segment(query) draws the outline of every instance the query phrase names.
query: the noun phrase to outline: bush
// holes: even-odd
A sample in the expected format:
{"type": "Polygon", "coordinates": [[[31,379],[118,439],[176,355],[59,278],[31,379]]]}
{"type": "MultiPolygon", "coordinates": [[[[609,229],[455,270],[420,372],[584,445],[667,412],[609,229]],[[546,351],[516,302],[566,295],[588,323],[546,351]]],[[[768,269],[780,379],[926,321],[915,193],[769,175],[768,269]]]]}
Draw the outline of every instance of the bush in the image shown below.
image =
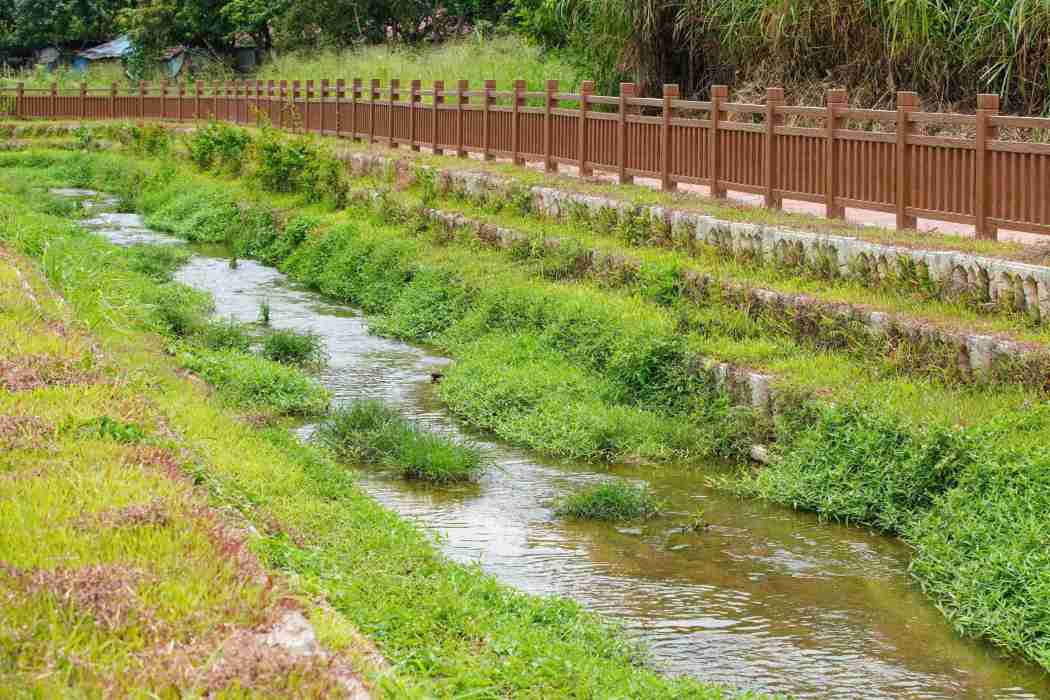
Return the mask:
{"type": "Polygon", "coordinates": [[[320,368],[325,364],[327,357],[322,337],[312,332],[300,332],[292,330],[273,330],[263,339],[262,353],[264,357],[282,364],[303,367],[320,368]]]}
{"type": "Polygon", "coordinates": [[[569,518],[607,521],[624,521],[653,518],[659,515],[663,505],[645,486],[636,486],[622,480],[610,480],[585,488],[561,500],[557,505],[555,511],[556,515],[569,518]]]}
{"type": "Polygon", "coordinates": [[[438,484],[475,480],[484,466],[480,450],[472,445],[460,443],[420,428],[403,418],[393,409],[377,401],[358,401],[346,407],[337,409],[318,429],[314,437],[346,460],[381,465],[395,469],[405,478],[416,479],[438,484]]]}
{"type": "Polygon", "coordinates": [[[170,281],[174,272],[188,261],[191,256],[190,251],[183,246],[167,245],[138,244],[127,247],[128,268],[147,276],[157,281],[170,281]]]}
{"type": "Polygon", "coordinates": [[[247,131],[211,120],[206,126],[197,129],[186,141],[191,160],[200,170],[207,170],[215,167],[230,174],[236,175],[240,173],[252,142],[251,137],[247,131]]]}

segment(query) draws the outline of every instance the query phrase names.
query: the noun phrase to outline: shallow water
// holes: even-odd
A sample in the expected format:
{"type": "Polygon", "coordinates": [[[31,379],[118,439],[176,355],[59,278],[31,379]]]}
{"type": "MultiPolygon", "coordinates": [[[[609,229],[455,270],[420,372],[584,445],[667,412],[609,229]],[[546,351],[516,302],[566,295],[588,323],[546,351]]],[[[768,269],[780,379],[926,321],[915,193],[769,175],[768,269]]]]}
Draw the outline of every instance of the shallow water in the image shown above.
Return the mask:
{"type": "MultiPolygon", "coordinates": [[[[470,430],[451,418],[435,395],[429,373],[448,361],[408,344],[369,335],[365,320],[353,310],[289,283],[278,271],[244,260],[235,268],[203,248],[176,275],[180,281],[213,294],[218,315],[255,322],[261,300],[269,301],[273,327],[315,331],[324,339],[331,361],[321,376],[337,403],[364,397],[380,398],[433,428],[477,440],[497,465],[475,486],[435,489],[362,470],[359,483],[380,502],[440,534],[440,546],[455,560],[478,563],[506,583],[532,593],[566,595],[619,620],[647,644],[661,669],[740,687],[812,697],[879,698],[1050,698],[1050,678],[1037,668],[1001,658],[985,645],[959,639],[906,575],[908,549],[898,541],[858,529],[823,523],[808,515],[754,501],[740,500],[706,487],[705,481],[721,467],[601,467],[543,459],[470,430]],[[635,527],[561,522],[552,516],[553,499],[610,471],[646,483],[669,503],[675,515],[635,527]],[[711,526],[700,534],[682,530],[699,507],[711,526]]],[[[88,225],[118,243],[169,243],[174,239],[149,231],[136,215],[106,213],[104,200],[88,225]]]]}

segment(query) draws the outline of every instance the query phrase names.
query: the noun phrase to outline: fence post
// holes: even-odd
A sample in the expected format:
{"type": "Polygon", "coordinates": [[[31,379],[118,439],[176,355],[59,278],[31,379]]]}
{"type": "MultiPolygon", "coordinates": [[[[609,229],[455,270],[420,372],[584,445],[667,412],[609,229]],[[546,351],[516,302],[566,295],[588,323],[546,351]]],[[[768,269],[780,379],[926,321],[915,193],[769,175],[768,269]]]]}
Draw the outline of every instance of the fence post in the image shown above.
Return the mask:
{"type": "Polygon", "coordinates": [[[400,82],[397,78],[389,80],[388,121],[388,147],[396,149],[399,145],[395,140],[395,112],[394,107],[395,103],[400,101],[400,82]]]}
{"type": "Polygon", "coordinates": [[[162,79],[160,82],[160,120],[165,120],[167,115],[166,111],[167,91],[168,85],[166,79],[162,79]]]}
{"type": "Polygon", "coordinates": [[[710,92],[711,106],[710,116],[711,128],[709,135],[709,150],[710,186],[709,195],[714,198],[725,198],[726,190],[720,183],[721,167],[720,160],[721,156],[720,149],[719,123],[721,118],[722,104],[728,97],[728,85],[713,85],[710,92]]]}
{"type": "Polygon", "coordinates": [[[315,95],[315,80],[305,80],[304,105],[303,128],[304,133],[311,131],[311,122],[312,106],[311,101],[315,95]]]}
{"type": "Polygon", "coordinates": [[[420,147],[417,141],[417,117],[418,109],[422,99],[421,92],[421,80],[417,79],[413,79],[410,83],[410,146],[411,150],[416,152],[420,151],[420,147]]]}
{"type": "Polygon", "coordinates": [[[661,190],[670,191],[676,188],[671,172],[671,132],[672,100],[677,99],[679,95],[679,86],[675,84],[664,84],[663,89],[662,122],[661,127],[661,190]]]}
{"type": "Polygon", "coordinates": [[[433,83],[432,128],[432,153],[436,155],[443,155],[443,150],[439,145],[440,141],[438,132],[439,126],[439,115],[440,105],[444,104],[446,97],[442,94],[444,89],[444,81],[436,79],[433,83]]]}
{"type": "Polygon", "coordinates": [[[16,86],[16,92],[15,115],[17,118],[21,118],[25,110],[24,99],[24,82],[19,82],[16,86]]]}
{"type": "Polygon", "coordinates": [[[772,87],[767,89],[766,104],[766,126],[765,169],[765,188],[764,203],[767,208],[780,208],[782,204],[782,198],[777,192],[777,187],[780,165],[778,156],[776,127],[783,124],[783,115],[776,112],[777,108],[785,104],[783,88],[772,87]]]}
{"type": "Polygon", "coordinates": [[[178,101],[177,118],[179,122],[184,121],[184,102],[186,91],[186,86],[184,81],[180,81],[178,85],[178,101]]]}
{"type": "Polygon", "coordinates": [[[351,99],[351,137],[352,141],[357,142],[360,140],[358,136],[358,119],[357,121],[358,104],[361,100],[363,83],[361,78],[352,78],[351,99]]]}
{"type": "Polygon", "coordinates": [[[897,95],[896,148],[896,177],[895,200],[896,226],[898,230],[916,228],[916,217],[907,214],[911,186],[908,162],[909,151],[907,141],[912,129],[907,117],[910,112],[916,111],[918,104],[918,98],[917,93],[900,91],[897,95]]]}
{"type": "Polygon", "coordinates": [[[195,81],[194,86],[194,120],[199,120],[201,117],[201,107],[202,85],[200,81],[195,81]]]}
{"type": "Polygon", "coordinates": [[[528,85],[524,79],[515,79],[513,85],[512,124],[512,163],[516,165],[524,165],[525,161],[520,154],[521,149],[520,128],[520,110],[525,100],[522,95],[528,85]]]}
{"type": "Polygon", "coordinates": [[[579,113],[577,146],[578,166],[578,173],[580,177],[586,177],[592,175],[592,171],[588,163],[588,113],[591,106],[587,99],[594,93],[594,82],[589,80],[581,81],[580,88],[579,113]]]}
{"type": "Polygon", "coordinates": [[[48,117],[53,119],[56,115],[57,91],[57,83],[53,82],[50,84],[49,103],[49,112],[48,117]]]}
{"type": "Polygon", "coordinates": [[[483,102],[484,113],[483,122],[483,128],[484,132],[483,141],[483,159],[489,161],[493,159],[493,155],[491,152],[492,145],[490,109],[495,100],[490,93],[496,89],[496,80],[485,80],[483,84],[484,91],[483,102]]]}
{"type": "Polygon", "coordinates": [[[836,203],[837,187],[836,179],[838,174],[837,152],[834,133],[839,128],[841,120],[837,113],[847,105],[847,93],[845,89],[829,89],[826,93],[826,100],[825,131],[826,135],[825,152],[825,202],[827,218],[844,218],[844,208],[836,203]]]}
{"type": "Polygon", "coordinates": [[[469,96],[464,94],[469,91],[469,81],[460,79],[457,83],[457,156],[462,158],[467,156],[467,151],[465,148],[465,143],[464,106],[469,104],[469,96]]]}
{"type": "Polygon", "coordinates": [[[286,80],[280,80],[278,86],[278,129],[284,129],[285,114],[287,107],[288,84],[286,80]]]}
{"type": "Polygon", "coordinates": [[[272,120],[273,112],[272,106],[275,89],[275,81],[271,80],[268,80],[265,88],[265,101],[266,107],[265,112],[267,116],[267,120],[272,126],[273,118],[272,120]]]}
{"type": "Polygon", "coordinates": [[[617,131],[618,183],[623,184],[629,184],[633,182],[633,176],[627,173],[628,154],[627,133],[627,122],[628,104],[627,100],[635,96],[636,88],[635,83],[625,82],[620,82],[620,89],[617,131]]]}
{"type": "Polygon", "coordinates": [[[342,78],[336,79],[335,102],[335,133],[337,138],[341,138],[342,130],[342,106],[345,99],[346,91],[346,81],[342,78]]]}
{"type": "Polygon", "coordinates": [[[990,170],[990,153],[988,149],[988,141],[998,139],[998,127],[989,124],[989,117],[999,114],[999,96],[995,94],[979,94],[977,98],[976,131],[975,215],[975,235],[977,239],[996,240],[998,235],[998,227],[987,220],[994,212],[993,204],[996,191],[992,186],[990,170]]]}
{"type": "Polygon", "coordinates": [[[379,79],[372,79],[370,85],[369,120],[369,144],[375,144],[375,117],[376,103],[380,97],[381,91],[380,86],[381,84],[379,79]]]}
{"type": "Polygon", "coordinates": [[[328,105],[324,103],[328,102],[330,90],[328,78],[321,78],[321,90],[320,94],[321,102],[319,111],[321,113],[318,126],[319,132],[323,137],[324,133],[324,112],[328,110],[328,105]]]}
{"type": "Polygon", "coordinates": [[[140,120],[144,119],[145,113],[144,115],[145,99],[148,88],[148,83],[145,81],[140,81],[139,86],[139,98],[138,102],[139,110],[139,118],[140,120]]]}
{"type": "Polygon", "coordinates": [[[544,118],[544,158],[545,170],[548,172],[555,172],[557,168],[553,156],[553,118],[552,110],[557,107],[558,102],[555,96],[557,92],[559,84],[558,80],[547,80],[546,85],[545,107],[544,118]]]}
{"type": "Polygon", "coordinates": [[[218,121],[218,96],[220,89],[220,84],[217,80],[212,82],[211,101],[211,110],[209,116],[212,119],[218,121]]]}
{"type": "Polygon", "coordinates": [[[79,85],[79,93],[78,116],[83,121],[86,117],[86,111],[87,87],[85,82],[81,82],[79,85]]]}

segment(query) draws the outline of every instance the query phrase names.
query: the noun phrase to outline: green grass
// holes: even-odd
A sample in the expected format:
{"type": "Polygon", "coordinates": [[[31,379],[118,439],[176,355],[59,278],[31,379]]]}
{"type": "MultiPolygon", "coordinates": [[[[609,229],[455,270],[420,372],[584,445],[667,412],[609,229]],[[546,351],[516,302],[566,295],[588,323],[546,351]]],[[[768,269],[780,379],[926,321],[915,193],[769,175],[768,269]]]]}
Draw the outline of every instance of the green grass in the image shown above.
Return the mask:
{"type": "Polygon", "coordinates": [[[290,329],[273,329],[266,334],[263,339],[261,352],[264,357],[279,363],[303,368],[320,369],[327,361],[327,355],[323,340],[318,334],[311,332],[301,332],[290,329]]]}
{"type": "MultiPolygon", "coordinates": [[[[28,567],[61,555],[74,567],[84,560],[82,540],[110,561],[115,553],[137,563],[137,552],[169,553],[155,570],[163,574],[143,598],[182,639],[207,637],[221,619],[251,627],[278,600],[325,600],[325,607],[307,610],[323,645],[350,656],[376,687],[376,696],[417,698],[508,697],[644,698],[686,700],[749,697],[686,678],[666,678],[646,667],[645,654],[612,625],[565,598],[528,596],[502,585],[476,567],[452,563],[439,554],[430,535],[378,505],[355,486],[352,473],[281,427],[254,429],[200,383],[188,380],[162,349],[169,340],[153,335],[148,316],[127,301],[125,276],[134,275],[114,264],[97,271],[91,262],[105,247],[78,247],[58,265],[44,265],[50,284],[62,289],[70,308],[95,334],[94,342],[133,382],[149,409],[144,412],[123,383],[105,384],[95,403],[86,402],[78,388],[63,396],[45,389],[30,398],[51,401],[46,419],[58,422],[71,412],[78,422],[105,414],[140,426],[147,439],[164,431],[177,468],[207,492],[212,503],[243,518],[261,533],[252,546],[270,570],[290,574],[290,592],[278,584],[264,600],[256,576],[245,583],[231,575],[230,549],[216,557],[204,556],[209,540],[190,527],[171,527],[152,537],[149,529],[86,531],[75,538],[63,523],[91,509],[101,493],[115,506],[131,505],[189,483],[185,480],[154,479],[139,483],[139,472],[121,461],[127,445],[108,439],[69,443],[71,462],[55,454],[55,465],[28,479],[1,479],[4,551],[20,553],[10,563],[28,567]],[[350,624],[372,641],[391,666],[377,667],[350,624]],[[93,274],[64,275],[66,268],[83,268],[93,274]],[[131,413],[110,413],[114,404],[131,413]]],[[[126,637],[99,635],[80,618],[67,619],[52,601],[4,607],[7,629],[33,629],[32,652],[19,660],[18,675],[0,678],[11,693],[33,687],[42,696],[130,688],[177,693],[182,686],[153,682],[162,667],[150,663],[125,686],[106,674],[137,671],[136,628],[126,637]],[[50,668],[48,654],[69,652],[92,662],[85,670],[50,668]]],[[[257,689],[273,696],[324,695],[318,678],[296,671],[252,678],[257,689]]],[[[0,297],[0,338],[26,333],[25,322],[6,323],[13,305],[0,297]]],[[[41,452],[3,452],[0,463],[39,467],[41,452]]],[[[64,340],[41,327],[29,352],[38,353],[64,340]]],[[[0,290],[21,294],[20,281],[0,264],[0,290]]],[[[22,202],[3,198],[0,215],[25,217],[22,202]]],[[[49,256],[56,241],[37,232],[37,256],[49,256]]],[[[4,228],[4,246],[19,240],[4,228]]],[[[29,404],[0,393],[0,402],[29,404]]],[[[20,314],[33,314],[30,304],[20,301],[20,314]]],[[[209,650],[196,663],[213,659],[209,650]]],[[[121,259],[110,250],[109,262],[121,259]]]]}
{"type": "Polygon", "coordinates": [[[563,91],[569,91],[575,88],[581,78],[572,67],[514,37],[502,37],[495,39],[478,39],[444,43],[433,49],[416,49],[398,46],[371,46],[352,50],[295,52],[279,56],[275,61],[265,64],[259,72],[259,79],[287,80],[294,79],[346,78],[348,85],[353,78],[362,78],[366,87],[371,79],[380,79],[386,87],[392,77],[400,79],[402,88],[407,90],[412,79],[420,79],[428,90],[434,80],[444,80],[446,89],[454,89],[458,80],[469,80],[473,89],[480,89],[486,79],[495,79],[499,90],[510,90],[515,79],[526,79],[530,90],[542,90],[547,79],[560,79],[563,91]]]}
{"type": "Polygon", "coordinates": [[[395,470],[405,478],[440,484],[477,480],[485,466],[483,455],[477,447],[433,433],[400,416],[397,411],[378,401],[362,400],[337,409],[317,428],[316,439],[345,460],[356,463],[375,464],[395,470]]]}
{"type": "Polygon", "coordinates": [[[618,522],[653,518],[660,515],[663,505],[643,486],[637,486],[623,480],[608,480],[601,483],[586,487],[562,499],[555,508],[555,515],[581,520],[596,520],[618,522]]]}

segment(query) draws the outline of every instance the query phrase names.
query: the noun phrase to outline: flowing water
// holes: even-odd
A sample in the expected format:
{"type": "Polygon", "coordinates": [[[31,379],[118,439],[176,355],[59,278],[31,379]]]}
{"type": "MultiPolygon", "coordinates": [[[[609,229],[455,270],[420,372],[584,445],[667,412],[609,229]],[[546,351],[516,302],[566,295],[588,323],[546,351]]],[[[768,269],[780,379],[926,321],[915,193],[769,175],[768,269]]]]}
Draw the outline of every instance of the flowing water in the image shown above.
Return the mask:
{"type": "MultiPolygon", "coordinates": [[[[1050,677],[1035,667],[1002,658],[984,644],[959,639],[907,575],[908,550],[901,542],[859,529],[823,523],[808,515],[754,501],[741,500],[708,488],[704,482],[721,466],[600,467],[541,458],[470,430],[450,417],[436,396],[429,374],[447,361],[420,348],[369,334],[366,320],[352,308],[332,303],[287,281],[278,271],[244,260],[234,270],[218,253],[200,248],[176,279],[214,295],[217,315],[255,322],[261,300],[269,301],[273,327],[313,331],[323,338],[331,361],[320,377],[338,403],[366,397],[383,399],[433,429],[468,436],[482,445],[496,465],[477,486],[437,489],[362,470],[359,482],[378,501],[439,534],[441,547],[454,560],[477,563],[506,583],[531,593],[566,595],[618,620],[648,645],[659,668],[733,686],[810,697],[861,698],[1050,698],[1050,677]],[[552,515],[553,499],[610,472],[647,484],[669,503],[674,516],[631,527],[561,521],[552,515]],[[683,527],[700,508],[710,526],[697,534],[683,527]]],[[[87,224],[117,243],[174,243],[174,239],[147,230],[137,215],[105,213],[103,209],[87,224]]],[[[91,194],[65,190],[68,197],[91,194]]]]}

